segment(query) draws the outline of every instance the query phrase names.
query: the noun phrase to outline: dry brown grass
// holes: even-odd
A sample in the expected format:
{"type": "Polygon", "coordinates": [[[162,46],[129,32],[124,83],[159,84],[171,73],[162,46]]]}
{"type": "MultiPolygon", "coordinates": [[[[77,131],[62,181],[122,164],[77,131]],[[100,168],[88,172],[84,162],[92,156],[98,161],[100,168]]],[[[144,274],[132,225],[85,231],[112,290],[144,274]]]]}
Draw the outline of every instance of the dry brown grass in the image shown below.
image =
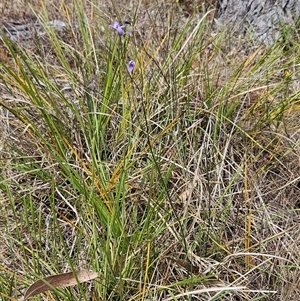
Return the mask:
{"type": "MultiPolygon", "coordinates": [[[[212,32],[208,30],[203,37],[206,46],[192,62],[186,82],[176,91],[165,94],[166,85],[163,81],[151,95],[152,101],[148,107],[151,114],[150,137],[158,137],[154,144],[162,174],[167,180],[170,202],[160,199],[163,190],[159,173],[145,157],[147,142],[144,136],[138,137],[132,166],[126,179],[125,211],[127,218],[126,229],[133,237],[137,219],[143,220],[146,211],[156,207],[159,212],[155,226],[148,231],[160,234],[152,240],[142,240],[125,254],[117,255],[117,264],[109,266],[114,277],[118,278],[126,261],[137,260],[132,275],[138,275],[136,279],[127,279],[122,300],[140,300],[145,297],[144,286],[147,281],[147,292],[155,300],[166,300],[170,295],[165,286],[174,287],[174,295],[195,290],[227,286],[245,286],[249,291],[239,291],[221,296],[216,300],[258,300],[264,291],[277,291],[262,300],[299,300],[300,295],[298,246],[300,242],[299,229],[300,188],[299,101],[295,100],[280,117],[276,116],[276,106],[281,103],[284,89],[281,66],[272,66],[272,76],[260,81],[252,76],[267,50],[250,43],[251,47],[244,49],[243,43],[219,44],[212,32]],[[227,100],[229,105],[235,105],[239,108],[217,124],[218,107],[227,100]],[[175,93],[174,112],[164,113],[158,101],[175,93]],[[163,131],[171,121],[178,119],[169,137],[163,131]],[[232,72],[247,58],[249,59],[236,77],[232,72]],[[191,278],[209,275],[209,279],[193,284],[191,278]],[[180,236],[183,232],[188,252],[184,250],[180,236]],[[282,93],[275,93],[271,88],[277,85],[282,93]],[[202,105],[206,100],[208,105],[202,110],[202,105]],[[176,216],[167,214],[174,210],[176,216]],[[213,101],[209,108],[208,99],[213,101]]],[[[66,250],[79,250],[74,265],[99,267],[103,263],[91,264],[97,251],[91,255],[88,236],[93,237],[94,231],[106,235],[105,229],[98,224],[90,225],[93,213],[89,206],[82,206],[87,200],[76,191],[64,176],[51,154],[28,129],[29,125],[17,119],[1,106],[1,172],[4,179],[12,179],[16,184],[9,194],[0,193],[0,210],[5,213],[0,221],[0,234],[2,273],[20,285],[28,285],[30,274],[38,274],[33,266],[39,265],[35,258],[44,259],[39,275],[55,269],[45,265],[47,259],[52,258],[47,252],[58,252],[57,247],[66,244],[66,250]],[[52,174],[55,184],[13,168],[12,145],[32,159],[32,169],[40,166],[52,174]],[[54,243],[49,220],[51,211],[51,196],[57,200],[57,214],[62,235],[54,243]],[[24,200],[36,205],[35,212],[39,212],[32,221],[26,220],[30,214],[24,215],[24,200]],[[41,223],[40,233],[31,233],[30,226],[41,223]],[[83,224],[77,224],[85,213],[87,217],[83,224]],[[78,237],[83,240],[76,245],[78,237]]],[[[107,25],[120,16],[126,20],[132,18],[135,6],[139,3],[140,7],[137,13],[136,38],[138,47],[144,46],[148,52],[157,49],[156,66],[162,66],[170,49],[163,43],[170,21],[176,19],[178,28],[185,23],[187,15],[192,16],[191,26],[195,26],[200,17],[192,17],[197,10],[195,2],[145,1],[130,4],[118,3],[103,4],[103,1],[84,2],[94,36],[101,46],[103,31],[98,30],[103,24],[93,27],[101,15],[107,25]]],[[[111,152],[107,164],[113,174],[107,187],[117,196],[117,184],[112,181],[118,175],[119,161],[124,158],[119,154],[126,146],[128,133],[119,131],[120,117],[116,109],[112,114],[105,142],[111,152]]],[[[22,44],[33,60],[38,59],[42,48],[44,60],[59,87],[66,87],[70,79],[61,66],[49,38],[45,36],[43,48],[37,46],[35,38],[22,44]]],[[[16,2],[2,2],[3,21],[24,23],[35,21],[39,13],[40,1],[16,2]],[[37,12],[33,14],[28,2],[37,12]]],[[[75,161],[68,152],[72,166],[81,170],[84,181],[90,180],[82,166],[92,164],[83,135],[74,131],[71,136],[72,146],[78,154],[75,161]]],[[[74,19],[72,1],[47,1],[50,18],[69,22],[74,19]]],[[[1,95],[6,104],[16,109],[31,105],[24,92],[13,86],[10,95],[5,85],[1,85],[1,95]]],[[[74,26],[58,35],[61,41],[81,52],[82,40],[78,29],[74,26]]],[[[213,300],[216,292],[204,292],[200,294],[191,294],[187,300],[213,300]]],[[[12,287],[12,298],[2,294],[3,300],[15,300],[24,291],[22,287],[12,287]]],[[[103,296],[95,290],[93,300],[118,300],[117,293],[103,296]]],[[[298,94],[297,80],[287,88],[285,99],[298,94]]],[[[56,268],[67,268],[61,251],[58,255],[56,268]]],[[[77,75],[80,66],[71,55],[68,61],[77,75]]],[[[32,123],[42,116],[30,109],[27,116],[32,123]]],[[[2,62],[15,64],[11,56],[3,52],[2,62]]],[[[74,102],[79,99],[73,90],[64,95],[74,102]]],[[[135,130],[144,120],[136,117],[137,122],[132,121],[135,130]]],[[[73,122],[62,116],[60,122],[68,126],[73,122]]],[[[111,249],[118,243],[117,239],[110,242],[111,249]]],[[[139,104],[136,115],[141,115],[142,108],[139,104]]],[[[27,159],[17,157],[21,165],[27,159]]],[[[138,95],[132,102],[141,103],[138,95]]],[[[172,75],[174,71],[171,67],[166,74],[172,75]]],[[[121,284],[116,284],[115,290],[121,289],[121,284]]],[[[100,97],[95,93],[91,92],[94,98],[100,97]]],[[[54,298],[49,294],[44,300],[54,298]]],[[[78,91],[82,83],[78,80],[78,91]]],[[[286,60],[292,59],[288,53],[286,60]]],[[[202,1],[196,4],[202,7],[202,1]]],[[[168,99],[164,105],[172,101],[168,99]]]]}

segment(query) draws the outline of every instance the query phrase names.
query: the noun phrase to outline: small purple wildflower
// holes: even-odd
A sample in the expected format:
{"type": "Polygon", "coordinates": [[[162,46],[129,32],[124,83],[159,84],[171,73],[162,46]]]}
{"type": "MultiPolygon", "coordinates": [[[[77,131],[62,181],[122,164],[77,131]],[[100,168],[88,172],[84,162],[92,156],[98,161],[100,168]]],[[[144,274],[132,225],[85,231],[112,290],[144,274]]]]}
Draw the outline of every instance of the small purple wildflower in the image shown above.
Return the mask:
{"type": "Polygon", "coordinates": [[[130,74],[132,74],[132,73],[134,69],[136,64],[134,60],[130,60],[127,66],[127,69],[130,74]]]}
{"type": "Polygon", "coordinates": [[[110,26],[110,27],[116,30],[120,36],[123,36],[125,33],[123,29],[124,28],[129,24],[125,23],[123,24],[125,25],[120,25],[120,23],[116,21],[111,25],[110,26]]]}

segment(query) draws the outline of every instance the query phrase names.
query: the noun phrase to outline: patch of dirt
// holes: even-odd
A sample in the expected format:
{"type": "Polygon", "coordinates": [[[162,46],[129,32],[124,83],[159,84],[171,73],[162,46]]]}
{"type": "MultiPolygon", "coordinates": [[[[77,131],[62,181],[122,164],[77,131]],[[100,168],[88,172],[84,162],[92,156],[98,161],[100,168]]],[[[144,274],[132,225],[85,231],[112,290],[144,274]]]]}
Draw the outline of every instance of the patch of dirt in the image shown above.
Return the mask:
{"type": "MultiPolygon", "coordinates": [[[[37,13],[41,12],[42,8],[42,2],[44,1],[38,0],[16,0],[12,1],[8,0],[3,0],[5,1],[0,1],[1,22],[14,22],[18,23],[34,19],[36,19],[35,12],[37,13]]],[[[72,1],[64,0],[66,1],[56,1],[50,0],[46,1],[47,5],[47,9],[49,13],[51,18],[58,18],[66,5],[69,6],[72,1]]]]}

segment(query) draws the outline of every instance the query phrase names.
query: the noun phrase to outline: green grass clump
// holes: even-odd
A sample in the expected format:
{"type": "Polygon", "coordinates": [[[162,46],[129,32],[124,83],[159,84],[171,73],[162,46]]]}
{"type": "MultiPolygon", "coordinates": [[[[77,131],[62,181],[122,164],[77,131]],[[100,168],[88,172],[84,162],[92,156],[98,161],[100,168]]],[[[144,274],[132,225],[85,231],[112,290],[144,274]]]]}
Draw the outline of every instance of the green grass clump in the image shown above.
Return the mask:
{"type": "Polygon", "coordinates": [[[100,276],[92,284],[82,284],[72,289],[58,289],[36,297],[45,300],[200,300],[297,300],[299,285],[295,280],[299,276],[298,235],[296,225],[299,191],[299,73],[300,49],[297,41],[287,47],[282,40],[267,49],[245,40],[242,44],[233,39],[230,46],[226,34],[213,32],[206,15],[200,19],[184,18],[176,3],[153,5],[147,3],[131,8],[130,13],[113,1],[112,7],[99,7],[91,1],[85,7],[82,1],[73,1],[73,6],[62,5],[61,16],[65,22],[62,29],[50,24],[52,12],[41,3],[41,10],[35,14],[43,28],[32,37],[31,44],[12,41],[3,35],[0,55],[1,123],[1,172],[0,176],[1,200],[0,238],[1,248],[0,295],[2,300],[16,300],[33,281],[50,275],[83,269],[98,271],[100,276]],[[122,37],[110,26],[114,21],[111,11],[121,20],[131,19],[122,37]],[[132,74],[126,70],[129,60],[134,60],[136,64],[132,74]]]}

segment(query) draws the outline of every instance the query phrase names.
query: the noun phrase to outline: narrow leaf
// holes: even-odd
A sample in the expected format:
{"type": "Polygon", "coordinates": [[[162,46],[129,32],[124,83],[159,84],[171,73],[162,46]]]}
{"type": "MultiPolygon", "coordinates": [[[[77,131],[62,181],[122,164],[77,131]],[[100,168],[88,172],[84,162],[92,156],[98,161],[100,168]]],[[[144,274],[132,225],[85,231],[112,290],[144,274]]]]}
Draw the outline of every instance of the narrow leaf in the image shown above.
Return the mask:
{"type": "Polygon", "coordinates": [[[94,279],[98,277],[98,273],[84,270],[80,271],[76,271],[75,273],[71,272],[60,274],[49,276],[39,280],[33,283],[27,290],[24,296],[24,301],[30,297],[34,296],[43,292],[49,290],[59,287],[68,287],[94,279]]]}

